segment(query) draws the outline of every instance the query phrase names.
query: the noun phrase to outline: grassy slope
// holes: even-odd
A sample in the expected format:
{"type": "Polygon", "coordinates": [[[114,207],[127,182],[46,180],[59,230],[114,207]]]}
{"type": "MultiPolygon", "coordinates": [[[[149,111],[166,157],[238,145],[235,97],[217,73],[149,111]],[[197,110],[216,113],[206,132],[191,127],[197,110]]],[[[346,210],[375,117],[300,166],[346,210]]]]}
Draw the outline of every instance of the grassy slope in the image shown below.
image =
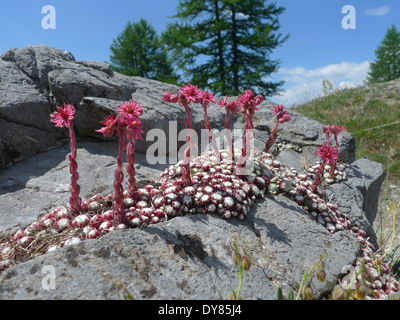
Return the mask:
{"type": "Polygon", "coordinates": [[[356,141],[356,155],[357,159],[367,155],[372,160],[381,163],[387,172],[391,182],[396,182],[400,179],[400,79],[398,80],[379,84],[335,91],[329,95],[313,100],[308,103],[294,107],[293,109],[311,118],[319,121],[324,124],[332,124],[343,125],[348,131],[352,133],[356,141]],[[386,126],[384,126],[398,121],[399,123],[386,126]]]}
{"type": "Polygon", "coordinates": [[[323,124],[332,124],[343,125],[354,137],[356,141],[356,159],[366,156],[373,161],[381,163],[387,173],[387,179],[383,186],[380,197],[380,203],[377,217],[374,223],[374,228],[378,237],[378,242],[384,252],[389,252],[393,254],[392,263],[396,262],[394,266],[394,271],[400,273],[400,225],[395,222],[400,214],[400,79],[394,81],[350,89],[338,90],[305,104],[294,107],[293,109],[311,118],[319,121],[323,124]],[[391,200],[394,207],[390,207],[391,200]]]}

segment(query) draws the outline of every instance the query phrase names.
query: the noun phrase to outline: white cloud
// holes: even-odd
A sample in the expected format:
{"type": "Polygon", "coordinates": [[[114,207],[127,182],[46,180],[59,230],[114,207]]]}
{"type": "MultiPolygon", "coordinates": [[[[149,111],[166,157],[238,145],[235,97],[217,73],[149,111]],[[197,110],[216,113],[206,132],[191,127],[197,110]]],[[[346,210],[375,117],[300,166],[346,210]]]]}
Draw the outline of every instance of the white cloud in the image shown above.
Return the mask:
{"type": "Polygon", "coordinates": [[[368,73],[370,65],[369,61],[365,61],[361,63],[344,62],[337,64],[333,64],[314,69],[309,70],[301,66],[289,69],[283,68],[279,69],[276,75],[277,80],[285,80],[285,89],[277,96],[271,97],[270,100],[277,103],[283,104],[289,107],[297,104],[301,104],[323,95],[322,80],[327,79],[333,85],[333,89],[342,89],[355,87],[362,84],[368,73]]]}
{"type": "Polygon", "coordinates": [[[372,9],[367,10],[366,13],[367,15],[376,16],[381,16],[385,15],[390,12],[391,9],[389,5],[386,5],[378,8],[372,9]]]}

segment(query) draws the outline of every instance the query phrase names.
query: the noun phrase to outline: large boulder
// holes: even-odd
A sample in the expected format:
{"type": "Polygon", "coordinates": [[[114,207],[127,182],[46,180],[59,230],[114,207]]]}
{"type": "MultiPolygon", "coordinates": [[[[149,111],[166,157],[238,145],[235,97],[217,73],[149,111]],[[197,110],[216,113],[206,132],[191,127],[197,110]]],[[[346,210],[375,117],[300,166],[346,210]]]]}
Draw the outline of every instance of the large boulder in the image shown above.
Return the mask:
{"type": "MultiPolygon", "coordinates": [[[[230,244],[236,238],[252,259],[252,267],[245,277],[241,296],[246,299],[275,299],[277,288],[282,287],[285,293],[298,290],[304,272],[309,270],[325,252],[329,255],[326,263],[327,279],[324,283],[312,282],[317,297],[325,296],[343,274],[343,268],[353,264],[358,257],[363,254],[358,237],[348,230],[329,231],[286,193],[279,193],[256,200],[243,222],[233,218],[226,220],[215,214],[195,214],[176,217],[163,223],[140,228],[113,231],[96,240],[88,240],[62,248],[8,268],[0,274],[0,299],[113,299],[117,297],[113,281],[120,280],[137,299],[215,299],[220,291],[224,298],[238,282],[230,244]],[[49,266],[55,273],[55,289],[48,288],[43,281],[49,266]]],[[[0,235],[4,236],[28,225],[55,208],[68,204],[70,193],[69,148],[66,130],[55,128],[50,122],[49,113],[64,102],[74,104],[76,108],[75,127],[77,134],[79,184],[82,198],[87,199],[97,194],[112,194],[118,144],[117,139],[108,139],[95,132],[103,118],[116,110],[123,101],[138,100],[143,106],[144,139],[136,143],[136,179],[142,184],[159,179],[164,170],[175,164],[177,151],[185,143],[185,111],[181,106],[160,101],[164,91],[177,92],[178,87],[138,77],[128,77],[112,71],[107,64],[93,61],[76,61],[70,53],[41,45],[9,50],[0,56],[0,125],[5,129],[0,132],[0,179],[0,235]],[[157,154],[165,161],[157,162],[149,151],[158,138],[158,134],[165,135],[157,154]]],[[[340,136],[340,161],[345,164],[347,180],[322,187],[328,198],[357,228],[365,230],[370,243],[377,246],[372,224],[376,214],[379,190],[385,176],[382,166],[367,159],[355,160],[354,140],[350,133],[344,131],[340,136]]],[[[317,161],[315,151],[325,140],[321,123],[291,111],[292,120],[279,126],[277,140],[272,151],[284,170],[293,168],[300,174],[317,161]]],[[[271,112],[272,102],[264,101],[254,119],[255,131],[255,150],[262,150],[275,123],[271,112]]],[[[202,107],[194,108],[191,121],[198,135],[197,147],[201,148],[204,123],[202,107]]],[[[226,115],[215,106],[209,106],[208,111],[212,127],[222,131],[226,115]]],[[[232,128],[240,132],[244,125],[243,116],[231,117],[232,128]]],[[[240,135],[236,140],[240,144],[240,135]]]]}
{"type": "Polygon", "coordinates": [[[329,255],[326,264],[327,280],[322,285],[314,279],[313,284],[316,288],[317,298],[330,292],[344,266],[351,265],[360,253],[360,247],[355,238],[346,232],[332,234],[310,218],[294,204],[283,197],[278,197],[274,200],[268,198],[256,205],[243,222],[233,220],[228,222],[216,215],[194,215],[174,218],[169,222],[146,228],[115,231],[97,240],[88,240],[76,245],[66,247],[6,270],[0,279],[0,299],[117,299],[117,292],[113,282],[118,281],[127,287],[135,299],[159,299],[172,300],[181,299],[200,300],[219,299],[219,291],[224,299],[239,285],[239,279],[235,273],[235,265],[231,258],[233,251],[229,245],[235,238],[251,257],[252,267],[245,274],[241,295],[245,299],[256,299],[271,300],[276,299],[277,289],[280,285],[285,293],[298,290],[304,272],[309,270],[325,252],[329,255]],[[54,270],[54,287],[46,286],[48,279],[48,270],[54,270]]]}
{"type": "MultiPolygon", "coordinates": [[[[0,172],[0,201],[2,205],[0,209],[0,234],[4,234],[16,228],[23,227],[36,220],[39,214],[49,211],[53,208],[67,204],[69,200],[71,179],[69,169],[68,153],[70,153],[69,144],[64,143],[58,147],[37,156],[25,160],[8,167],[0,172]]],[[[111,142],[78,142],[78,171],[80,175],[78,182],[81,187],[81,198],[87,199],[97,194],[109,194],[113,192],[114,171],[117,167],[116,158],[118,151],[118,145],[111,142]]],[[[158,179],[161,172],[165,169],[166,165],[161,164],[149,166],[144,155],[136,154],[137,179],[141,180],[148,179],[158,179]]]]}
{"type": "MultiPolygon", "coordinates": [[[[281,194],[257,200],[243,222],[233,218],[226,220],[216,214],[196,214],[177,217],[163,223],[140,228],[113,231],[96,240],[88,240],[56,250],[6,269],[0,276],[0,299],[117,299],[117,293],[114,282],[118,281],[125,285],[136,299],[218,299],[220,291],[224,299],[239,282],[235,272],[235,265],[231,258],[233,251],[230,245],[235,238],[250,256],[252,263],[250,271],[245,273],[245,280],[241,294],[244,299],[276,299],[277,288],[281,287],[286,294],[291,290],[297,293],[303,274],[313,266],[324,253],[329,254],[326,263],[327,281],[320,283],[314,279],[312,283],[317,299],[326,296],[338,280],[361,254],[361,246],[354,234],[345,230],[332,233],[314,219],[295,202],[281,194]]],[[[57,206],[61,207],[68,202],[70,176],[67,156],[69,145],[63,145],[44,154],[19,162],[1,173],[0,201],[4,204],[0,209],[1,231],[4,237],[11,230],[22,229],[57,206]]],[[[78,150],[78,172],[80,172],[81,196],[87,198],[99,193],[106,195],[112,192],[113,172],[116,166],[115,155],[118,147],[114,142],[80,142],[78,150]]],[[[371,231],[363,209],[369,200],[357,189],[359,184],[351,178],[346,182],[330,186],[339,204],[354,224],[371,231]]],[[[150,166],[142,155],[138,155],[136,167],[138,182],[157,179],[167,165],[150,166]]],[[[364,179],[363,187],[368,190],[382,178],[378,176],[375,180],[364,179]]],[[[359,162],[347,167],[347,173],[352,177],[352,172],[357,171],[360,179],[359,162]]],[[[378,165],[363,158],[364,164],[379,169],[378,165]]]]}
{"type": "MultiPolygon", "coordinates": [[[[0,168],[17,160],[42,153],[55,145],[59,139],[65,138],[67,130],[56,130],[48,117],[57,105],[61,106],[65,103],[72,103],[77,108],[75,126],[78,136],[85,138],[104,139],[103,135],[94,131],[101,127],[101,120],[117,110],[123,101],[138,100],[143,105],[144,113],[141,118],[145,132],[157,127],[166,135],[167,141],[170,133],[177,135],[176,128],[182,130],[185,126],[185,110],[177,105],[163,102],[160,98],[165,91],[177,92],[179,87],[139,77],[129,77],[113,71],[108,64],[92,61],[76,61],[71,53],[42,45],[34,45],[21,49],[9,49],[0,56],[0,123],[3,129],[0,135],[0,168]],[[176,121],[176,126],[172,127],[171,123],[176,121]]],[[[194,108],[192,118],[192,126],[200,136],[204,125],[203,108],[194,108]]],[[[224,115],[215,108],[210,108],[210,123],[216,127],[223,127],[224,115]]],[[[153,142],[144,141],[135,151],[144,153],[153,142]]],[[[180,137],[179,146],[184,145],[185,137],[180,137]]],[[[163,153],[168,153],[170,148],[166,147],[163,153]]]]}

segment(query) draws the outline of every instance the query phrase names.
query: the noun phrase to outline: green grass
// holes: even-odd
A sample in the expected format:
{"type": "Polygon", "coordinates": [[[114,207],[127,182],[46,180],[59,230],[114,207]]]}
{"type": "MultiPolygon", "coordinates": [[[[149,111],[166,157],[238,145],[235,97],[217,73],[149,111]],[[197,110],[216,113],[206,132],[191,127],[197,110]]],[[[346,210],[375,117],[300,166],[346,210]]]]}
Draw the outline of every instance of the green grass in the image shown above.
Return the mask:
{"type": "Polygon", "coordinates": [[[323,124],[335,124],[344,126],[354,136],[356,143],[356,159],[367,156],[372,160],[381,163],[388,174],[391,181],[398,181],[400,177],[400,89],[389,85],[381,84],[370,86],[336,91],[329,95],[311,101],[305,104],[294,107],[294,110],[311,118],[317,120],[323,124]]]}
{"type": "Polygon", "coordinates": [[[388,204],[393,203],[397,205],[400,211],[400,104],[400,80],[350,89],[336,90],[330,94],[293,108],[296,111],[324,124],[331,124],[342,125],[354,136],[356,143],[356,160],[365,156],[374,161],[382,164],[388,176],[381,189],[378,213],[374,223],[374,228],[378,238],[378,242],[386,257],[391,256],[389,260],[393,266],[393,272],[400,276],[400,225],[393,217],[393,211],[388,204]],[[389,245],[393,236],[395,236],[392,246],[389,245]]]}

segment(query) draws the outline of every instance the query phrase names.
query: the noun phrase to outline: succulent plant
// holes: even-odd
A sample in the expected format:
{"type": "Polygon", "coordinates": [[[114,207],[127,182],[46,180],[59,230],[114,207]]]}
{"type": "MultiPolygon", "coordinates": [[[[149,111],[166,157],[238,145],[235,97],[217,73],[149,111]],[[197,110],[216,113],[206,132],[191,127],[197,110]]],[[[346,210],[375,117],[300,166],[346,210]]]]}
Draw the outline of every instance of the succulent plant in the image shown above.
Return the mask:
{"type": "MultiPolygon", "coordinates": [[[[307,213],[330,232],[347,231],[353,234],[362,246],[361,257],[354,263],[361,279],[354,279],[358,298],[373,297],[383,299],[399,293],[399,284],[390,274],[390,270],[368,240],[368,235],[334,204],[327,201],[324,191],[316,187],[321,183],[329,184],[344,181],[346,177],[346,166],[338,162],[338,150],[337,135],[342,129],[331,126],[324,129],[329,142],[317,149],[322,161],[302,172],[287,167],[278,161],[268,152],[276,137],[276,128],[271,134],[263,151],[249,151],[249,143],[253,136],[252,117],[263,99],[247,89],[235,102],[227,104],[226,98],[220,102],[220,107],[226,107],[227,114],[226,129],[228,129],[228,114],[239,108],[245,119],[245,131],[242,150],[233,150],[233,144],[228,144],[227,150],[219,150],[217,158],[215,148],[192,159],[190,153],[193,143],[189,132],[185,160],[171,166],[161,173],[160,178],[141,188],[136,187],[134,164],[134,145],[142,132],[138,118],[142,113],[142,106],[137,102],[123,103],[115,120],[112,114],[103,120],[104,127],[97,131],[109,137],[116,131],[120,139],[114,181],[114,194],[104,196],[98,195],[82,202],[79,196],[75,141],[71,133],[71,179],[72,188],[69,206],[52,210],[27,227],[12,234],[0,243],[0,271],[16,263],[16,249],[20,246],[26,251],[33,250],[36,255],[52,251],[64,246],[88,239],[96,239],[109,232],[120,229],[144,227],[164,222],[179,216],[198,213],[218,215],[224,219],[244,220],[256,200],[270,194],[281,194],[293,200],[307,213]],[[128,190],[123,190],[122,158],[125,149],[127,153],[128,190]],[[250,158],[254,169],[243,176],[239,171],[250,158]],[[328,137],[333,134],[336,142],[333,147],[328,137]],[[46,247],[43,241],[49,241],[46,247]],[[378,268],[376,261],[381,261],[378,268]],[[235,154],[239,155],[235,162],[235,154]]],[[[206,119],[206,127],[210,130],[206,108],[213,97],[190,85],[181,88],[178,94],[165,93],[162,98],[166,102],[179,103],[185,107],[187,129],[191,128],[189,103],[202,103],[206,119]]],[[[73,109],[66,105],[50,117],[57,126],[68,126],[72,134],[73,109]]],[[[283,106],[275,106],[273,112],[277,118],[276,125],[290,120],[290,116],[283,106]]],[[[251,264],[247,256],[236,253],[234,262],[244,270],[249,269],[251,264]]],[[[305,298],[313,296],[312,288],[307,282],[299,293],[305,298]]],[[[339,286],[334,291],[334,298],[348,297],[348,292],[339,286]]],[[[318,280],[325,281],[326,271],[321,267],[317,273],[318,280]]],[[[278,298],[283,297],[282,292],[278,292],[278,298]]],[[[293,150],[302,150],[292,145],[293,150]]],[[[294,298],[292,292],[288,297],[294,298]]],[[[234,298],[241,297],[237,293],[234,298]]]]}

